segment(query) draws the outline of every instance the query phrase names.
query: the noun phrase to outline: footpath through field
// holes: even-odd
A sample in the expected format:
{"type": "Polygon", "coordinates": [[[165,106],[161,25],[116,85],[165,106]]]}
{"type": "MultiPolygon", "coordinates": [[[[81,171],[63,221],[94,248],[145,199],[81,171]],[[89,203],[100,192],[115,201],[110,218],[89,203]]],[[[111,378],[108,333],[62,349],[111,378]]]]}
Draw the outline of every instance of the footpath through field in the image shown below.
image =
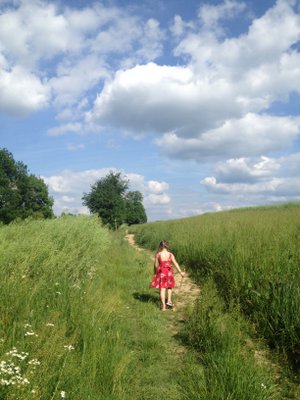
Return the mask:
{"type": "MultiPolygon", "coordinates": [[[[187,273],[182,278],[175,270],[175,287],[173,295],[174,304],[174,308],[172,310],[172,317],[169,321],[168,327],[171,331],[174,336],[179,333],[180,327],[185,320],[185,311],[192,308],[195,302],[199,297],[200,293],[200,289],[198,285],[194,283],[187,273]]],[[[140,248],[135,242],[134,238],[134,234],[130,234],[126,232],[125,240],[137,251],[142,251],[149,255],[149,257],[154,263],[154,256],[152,252],[146,249],[140,248]]],[[[174,351],[179,353],[185,350],[184,346],[180,346],[178,342],[176,347],[177,347],[174,351]]]]}

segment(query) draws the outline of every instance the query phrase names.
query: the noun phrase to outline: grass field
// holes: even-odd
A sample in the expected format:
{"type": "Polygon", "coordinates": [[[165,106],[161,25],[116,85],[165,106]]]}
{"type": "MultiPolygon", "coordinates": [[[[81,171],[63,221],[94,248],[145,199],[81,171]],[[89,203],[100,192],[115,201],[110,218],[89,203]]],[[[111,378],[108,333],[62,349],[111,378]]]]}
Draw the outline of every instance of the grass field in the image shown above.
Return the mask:
{"type": "MultiPolygon", "coordinates": [[[[210,280],[214,283],[217,294],[222,300],[224,313],[237,310],[245,317],[247,322],[252,328],[252,337],[264,339],[271,349],[278,350],[283,364],[287,363],[291,371],[290,375],[297,385],[299,381],[300,351],[300,251],[299,243],[300,235],[300,203],[293,203],[274,207],[252,208],[209,214],[186,219],[155,223],[132,227],[138,244],[154,250],[161,239],[168,239],[178,260],[184,263],[201,285],[210,280]]],[[[194,316],[195,320],[203,319],[203,310],[194,316]]],[[[300,398],[300,394],[296,389],[294,396],[289,398],[300,398]]],[[[194,337],[198,335],[196,328],[194,337]]]]}
{"type": "MultiPolygon", "coordinates": [[[[218,259],[213,251],[213,239],[217,240],[217,215],[204,216],[205,230],[198,234],[196,219],[189,220],[195,225],[189,228],[188,240],[175,240],[176,222],[149,224],[139,227],[136,233],[142,242],[156,247],[158,236],[167,237],[174,245],[180,261],[184,261],[188,253],[192,258],[185,262],[202,281],[202,295],[195,307],[186,309],[185,319],[176,321],[181,330],[175,334],[172,326],[176,314],[159,312],[159,294],[148,288],[152,275],[153,266],[147,254],[137,252],[123,240],[124,232],[113,234],[102,227],[97,219],[82,216],[43,221],[27,221],[0,227],[0,266],[2,278],[0,284],[0,398],[4,400],[55,399],[155,400],[162,398],[170,400],[223,400],[230,399],[257,400],[297,398],[294,390],[289,392],[290,397],[285,397],[287,392],[278,380],[278,369],[264,359],[264,344],[251,338],[252,325],[242,319],[237,311],[233,312],[232,302],[243,296],[237,291],[238,281],[225,292],[221,303],[219,297],[218,264],[211,261],[218,259]],[[194,237],[202,244],[202,253],[191,252],[194,237]],[[214,223],[209,229],[208,218],[213,218],[214,223]],[[200,274],[198,269],[202,262],[205,267],[200,274]],[[209,258],[205,264],[204,250],[209,258]],[[168,225],[173,228],[162,232],[168,225]],[[166,236],[166,231],[175,236],[166,236]]],[[[230,231],[224,214],[219,214],[222,229],[230,231]]],[[[238,223],[237,216],[231,223],[231,227],[238,223]]]]}
{"type": "Polygon", "coordinates": [[[49,221],[27,221],[0,228],[0,263],[1,267],[0,300],[0,399],[20,400],[39,399],[48,400],[65,398],[74,399],[157,399],[161,397],[173,400],[185,398],[182,383],[191,371],[198,371],[200,367],[191,353],[183,355],[180,364],[174,349],[178,343],[166,327],[169,318],[158,311],[158,296],[151,294],[148,288],[152,267],[148,265],[149,258],[142,254],[138,254],[120,237],[113,236],[99,224],[98,219],[83,217],[67,217],[49,221]]]}

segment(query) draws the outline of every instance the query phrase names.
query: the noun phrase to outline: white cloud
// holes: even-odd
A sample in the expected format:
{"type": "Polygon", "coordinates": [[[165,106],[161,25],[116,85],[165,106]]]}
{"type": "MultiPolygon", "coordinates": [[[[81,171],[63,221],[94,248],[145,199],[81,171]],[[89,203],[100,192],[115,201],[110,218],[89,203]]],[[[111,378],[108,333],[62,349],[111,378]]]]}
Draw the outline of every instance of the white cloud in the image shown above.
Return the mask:
{"type": "Polygon", "coordinates": [[[146,23],[144,27],[144,31],[141,40],[142,46],[140,50],[138,50],[137,54],[138,58],[144,61],[153,60],[162,54],[163,46],[162,46],[164,35],[161,29],[157,20],[150,18],[146,23]]]}
{"type": "Polygon", "coordinates": [[[102,59],[95,55],[90,55],[76,61],[72,61],[66,60],[58,66],[56,75],[49,80],[49,85],[53,91],[54,103],[57,107],[71,105],[78,102],[86,93],[89,90],[99,83],[103,79],[108,77],[108,72],[102,59]]]}
{"type": "Polygon", "coordinates": [[[182,138],[173,133],[164,134],[161,139],[156,140],[156,144],[169,156],[185,159],[192,159],[200,161],[210,157],[220,157],[224,158],[229,157],[241,157],[254,156],[258,154],[265,154],[272,151],[282,150],[292,146],[293,142],[300,133],[300,118],[286,117],[277,117],[266,115],[247,114],[241,119],[227,120],[221,127],[210,130],[194,138],[182,138]]]}
{"type": "Polygon", "coordinates": [[[229,196],[237,199],[241,198],[246,199],[248,204],[254,204],[263,199],[264,202],[295,201],[300,201],[300,181],[299,177],[300,163],[300,153],[296,153],[288,156],[273,158],[263,157],[250,159],[252,158],[230,159],[225,162],[217,164],[215,168],[215,176],[206,177],[200,183],[205,186],[209,192],[217,194],[218,196],[223,195],[229,196]]]}
{"type": "Polygon", "coordinates": [[[148,182],[148,187],[151,192],[156,193],[160,193],[168,190],[169,188],[169,184],[165,182],[160,182],[151,180],[149,181],[148,182]]]}
{"type": "MultiPolygon", "coordinates": [[[[228,116],[240,116],[245,107],[244,103],[237,99],[232,101],[232,89],[222,79],[210,84],[204,80],[198,79],[189,67],[160,66],[153,63],[149,64],[135,67],[125,71],[119,71],[112,83],[107,83],[95,102],[94,110],[88,116],[88,120],[104,122],[122,129],[129,130],[135,133],[155,132],[163,133],[174,129],[180,136],[193,136],[208,129],[219,125],[228,116]]],[[[253,108],[258,107],[253,104],[253,108]]]]}
{"type": "Polygon", "coordinates": [[[146,203],[155,204],[166,204],[170,203],[171,199],[170,198],[167,194],[163,193],[164,194],[156,194],[152,193],[154,194],[150,194],[145,198],[146,202],[146,203]]]}
{"type": "MultiPolygon", "coordinates": [[[[154,63],[139,65],[127,70],[119,70],[112,81],[108,82],[98,96],[93,111],[87,114],[87,120],[109,125],[141,135],[150,132],[162,136],[155,141],[166,153],[179,158],[191,158],[200,161],[208,156],[237,157],[264,154],[291,146],[299,131],[299,120],[291,117],[280,118],[266,114],[274,101],[286,99],[290,92],[300,90],[300,56],[296,49],[291,47],[300,40],[300,17],[293,9],[289,2],[279,1],[263,17],[255,19],[246,33],[237,37],[220,40],[213,28],[220,19],[231,17],[244,10],[246,4],[229,0],[218,6],[202,6],[199,12],[203,24],[191,33],[191,26],[176,48],[175,55],[190,57],[190,63],[185,66],[160,66],[154,63]]],[[[186,28],[181,18],[177,17],[173,28],[176,35],[181,36],[186,28]]]]}
{"type": "Polygon", "coordinates": [[[49,101],[49,91],[47,87],[38,77],[21,67],[14,67],[13,69],[9,70],[4,69],[0,70],[0,112],[8,113],[17,115],[21,115],[41,109],[47,106],[49,101]]]}
{"type": "Polygon", "coordinates": [[[217,179],[222,181],[223,183],[227,183],[246,182],[246,183],[269,179],[280,170],[280,163],[276,160],[263,156],[258,159],[253,160],[245,158],[234,159],[230,159],[223,162],[217,163],[215,167],[216,175],[217,179]]]}
{"type": "MultiPolygon", "coordinates": [[[[0,73],[5,76],[9,70],[13,72],[19,70],[26,71],[28,84],[34,80],[31,91],[29,91],[25,102],[28,106],[16,101],[15,111],[13,102],[3,100],[0,105],[0,111],[16,113],[34,111],[39,107],[31,107],[30,103],[36,103],[37,82],[47,82],[48,89],[51,93],[54,104],[62,113],[62,107],[74,105],[83,99],[88,91],[101,87],[101,81],[108,78],[108,71],[112,71],[118,66],[131,62],[146,62],[155,58],[160,55],[162,51],[161,42],[163,38],[163,34],[156,20],[150,19],[145,23],[139,18],[120,8],[98,4],[90,5],[83,8],[66,7],[62,4],[48,2],[41,0],[35,0],[30,2],[22,1],[13,4],[8,2],[0,15],[0,73]]],[[[16,86],[20,77],[16,76],[16,86]]],[[[11,81],[15,78],[11,72],[11,81]]],[[[46,105],[50,99],[47,97],[46,105]]]]}
{"type": "Polygon", "coordinates": [[[173,35],[176,36],[180,36],[183,34],[184,30],[184,22],[181,17],[182,16],[176,15],[174,18],[173,24],[171,25],[170,29],[173,35]]]}
{"type": "Polygon", "coordinates": [[[219,24],[220,21],[226,19],[230,19],[235,17],[243,11],[245,10],[246,6],[245,2],[230,0],[226,0],[222,3],[217,5],[203,4],[199,9],[198,15],[202,23],[206,29],[220,29],[219,24]]]}
{"type": "Polygon", "coordinates": [[[289,197],[295,201],[300,199],[300,178],[273,178],[269,181],[256,183],[252,184],[244,183],[220,183],[213,177],[208,177],[200,182],[207,187],[207,189],[213,192],[223,194],[238,195],[236,196],[245,195],[254,195],[254,197],[263,195],[266,200],[268,198],[265,196],[280,197],[284,196],[289,197]]]}
{"type": "MultiPolygon", "coordinates": [[[[213,76],[222,75],[224,79],[230,80],[243,77],[256,69],[270,64],[279,67],[281,56],[294,44],[299,41],[300,29],[300,21],[299,14],[294,12],[290,2],[285,0],[279,1],[260,18],[254,19],[247,32],[237,37],[228,38],[220,41],[213,31],[202,31],[201,27],[193,33],[189,33],[178,45],[175,51],[177,55],[185,54],[191,58],[192,64],[196,71],[201,71],[206,74],[209,71],[213,72],[213,76]]],[[[218,6],[207,6],[211,11],[215,10],[218,15],[218,6]]],[[[243,88],[243,82],[238,82],[239,85],[243,88]]],[[[273,75],[272,80],[277,81],[273,75]]]]}

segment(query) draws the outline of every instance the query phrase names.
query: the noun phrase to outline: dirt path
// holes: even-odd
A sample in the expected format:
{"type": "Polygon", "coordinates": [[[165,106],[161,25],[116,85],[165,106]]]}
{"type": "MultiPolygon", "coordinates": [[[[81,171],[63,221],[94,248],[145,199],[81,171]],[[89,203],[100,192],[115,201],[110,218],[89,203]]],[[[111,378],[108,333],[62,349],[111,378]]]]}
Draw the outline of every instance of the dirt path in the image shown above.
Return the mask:
{"type": "MultiPolygon", "coordinates": [[[[178,333],[180,329],[180,323],[185,320],[185,312],[186,308],[192,308],[196,300],[200,294],[200,290],[199,286],[194,283],[187,273],[183,278],[176,272],[175,274],[175,281],[176,285],[174,290],[173,299],[175,306],[172,313],[174,317],[171,321],[171,328],[174,335],[178,333]]],[[[140,248],[135,242],[133,234],[126,233],[125,240],[133,247],[138,251],[143,251],[148,254],[152,261],[154,261],[154,257],[153,253],[148,250],[140,248]]]]}

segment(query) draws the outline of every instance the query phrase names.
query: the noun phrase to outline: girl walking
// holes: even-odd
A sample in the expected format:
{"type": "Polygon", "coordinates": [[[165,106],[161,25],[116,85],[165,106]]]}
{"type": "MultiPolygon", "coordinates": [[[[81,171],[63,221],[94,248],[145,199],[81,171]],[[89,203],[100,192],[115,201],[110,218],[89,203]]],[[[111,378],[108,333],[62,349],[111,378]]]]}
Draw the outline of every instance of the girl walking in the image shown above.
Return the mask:
{"type": "Polygon", "coordinates": [[[150,288],[160,289],[160,295],[162,311],[165,311],[167,306],[171,308],[173,307],[172,298],[172,290],[175,286],[175,282],[173,270],[172,265],[173,264],[181,275],[182,277],[186,274],[180,268],[173,254],[169,250],[169,245],[167,241],[164,240],[160,242],[158,250],[155,256],[155,261],[154,266],[155,274],[150,285],[150,288]],[[167,304],[166,301],[166,289],[167,291],[167,304]]]}

